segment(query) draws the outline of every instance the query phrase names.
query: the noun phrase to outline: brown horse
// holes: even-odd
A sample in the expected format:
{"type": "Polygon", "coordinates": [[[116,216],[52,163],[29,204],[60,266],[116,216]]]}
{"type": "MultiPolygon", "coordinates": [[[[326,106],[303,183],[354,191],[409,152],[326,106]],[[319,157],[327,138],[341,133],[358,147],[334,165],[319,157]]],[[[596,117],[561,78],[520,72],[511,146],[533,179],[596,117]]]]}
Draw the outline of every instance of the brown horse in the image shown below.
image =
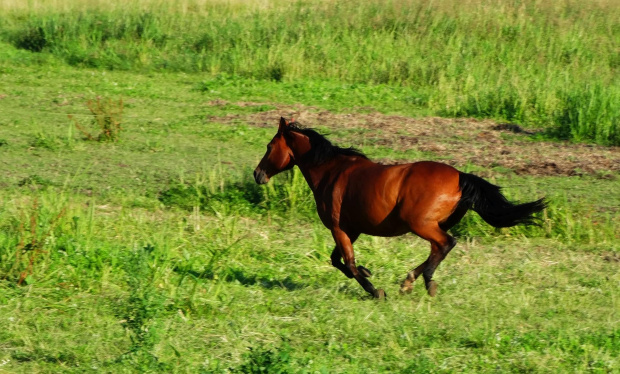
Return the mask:
{"type": "Polygon", "coordinates": [[[412,232],[431,243],[431,251],[428,259],[408,273],[400,288],[403,293],[412,291],[412,283],[422,273],[428,293],[432,296],[436,295],[437,284],[432,278],[436,268],[455,245],[457,241],[446,232],[460,221],[466,212],[471,209],[478,213],[486,222],[495,227],[508,227],[520,224],[531,224],[536,221],[532,214],[545,209],[544,199],[522,204],[514,204],[506,200],[498,187],[474,175],[460,172],[453,167],[440,163],[427,161],[390,166],[374,163],[357,149],[336,147],[317,132],[281,118],[278,131],[267,146],[267,151],[254,172],[255,181],[259,184],[267,183],[271,177],[296,165],[301,171],[314,195],[319,216],[324,225],[331,231],[336,244],[331,256],[332,264],[350,278],[355,278],[364,289],[376,298],[385,298],[385,291],[374,287],[368,279],[371,274],[364,266],[356,266],[352,245],[360,234],[389,237],[412,232]]]}

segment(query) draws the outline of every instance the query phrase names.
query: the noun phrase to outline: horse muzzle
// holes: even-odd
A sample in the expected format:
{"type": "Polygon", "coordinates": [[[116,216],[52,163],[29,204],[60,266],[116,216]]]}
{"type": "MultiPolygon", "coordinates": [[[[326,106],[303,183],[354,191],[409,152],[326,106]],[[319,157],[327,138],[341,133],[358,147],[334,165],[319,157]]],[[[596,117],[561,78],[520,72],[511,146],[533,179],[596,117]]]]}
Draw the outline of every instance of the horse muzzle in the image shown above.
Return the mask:
{"type": "Polygon", "coordinates": [[[265,172],[266,171],[261,170],[257,168],[257,169],[254,170],[254,178],[257,184],[266,184],[269,180],[269,178],[265,172]]]}

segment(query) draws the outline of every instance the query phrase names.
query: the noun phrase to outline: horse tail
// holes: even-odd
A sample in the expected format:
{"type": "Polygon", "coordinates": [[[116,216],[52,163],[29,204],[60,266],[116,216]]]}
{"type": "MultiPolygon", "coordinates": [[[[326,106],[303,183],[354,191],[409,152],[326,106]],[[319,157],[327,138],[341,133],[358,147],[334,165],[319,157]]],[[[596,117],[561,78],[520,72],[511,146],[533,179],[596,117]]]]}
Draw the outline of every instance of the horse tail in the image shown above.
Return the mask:
{"type": "Polygon", "coordinates": [[[509,202],[501,192],[501,187],[494,185],[479,177],[471,174],[461,172],[459,176],[459,185],[461,192],[461,199],[458,205],[466,206],[476,212],[489,224],[497,228],[504,227],[511,227],[519,224],[530,225],[537,224],[537,220],[532,214],[542,211],[548,206],[544,198],[531,202],[520,204],[516,204],[509,202]]]}

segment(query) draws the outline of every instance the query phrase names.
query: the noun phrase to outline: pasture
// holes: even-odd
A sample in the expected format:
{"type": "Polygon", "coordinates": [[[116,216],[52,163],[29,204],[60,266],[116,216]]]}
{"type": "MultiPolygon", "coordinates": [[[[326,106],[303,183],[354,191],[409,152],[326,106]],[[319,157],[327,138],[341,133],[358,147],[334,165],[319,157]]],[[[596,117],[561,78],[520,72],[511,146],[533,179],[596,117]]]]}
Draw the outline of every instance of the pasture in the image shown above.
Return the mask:
{"type": "Polygon", "coordinates": [[[319,1],[265,2],[140,1],[123,8],[120,2],[6,1],[0,3],[0,150],[3,172],[0,188],[0,373],[67,372],[307,373],[438,372],[620,372],[620,106],[618,5],[611,1],[541,3],[465,1],[363,3],[363,7],[319,1]],[[394,238],[362,236],[354,246],[358,263],[373,270],[372,283],[386,290],[388,301],[376,301],[329,263],[334,240],[316,216],[312,195],[298,170],[277,176],[266,186],[255,185],[252,174],[282,115],[322,131],[339,146],[354,146],[383,163],[437,160],[500,184],[509,198],[527,202],[545,196],[550,200],[539,227],[491,228],[472,212],[452,231],[459,242],[435,273],[439,295],[430,299],[420,279],[409,296],[397,294],[406,272],[428,256],[428,243],[411,235],[394,238]],[[117,120],[121,128],[117,141],[97,141],[99,125],[117,120]]]}

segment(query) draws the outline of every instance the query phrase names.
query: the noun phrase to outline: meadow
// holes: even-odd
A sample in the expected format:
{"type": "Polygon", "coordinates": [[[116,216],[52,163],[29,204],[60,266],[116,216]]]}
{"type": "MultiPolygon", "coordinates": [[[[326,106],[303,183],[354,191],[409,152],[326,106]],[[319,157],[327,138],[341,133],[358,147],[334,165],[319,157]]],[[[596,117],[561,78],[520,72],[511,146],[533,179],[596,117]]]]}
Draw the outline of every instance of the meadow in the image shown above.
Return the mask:
{"type": "Polygon", "coordinates": [[[548,4],[538,1],[407,1],[371,1],[360,7],[356,2],[306,1],[291,2],[201,1],[160,2],[144,0],[121,6],[121,2],[5,1],[0,39],[17,49],[4,58],[19,64],[48,64],[51,60],[77,67],[135,71],[173,71],[230,75],[280,81],[285,80],[330,79],[349,84],[372,83],[404,87],[395,94],[409,109],[444,116],[490,117],[548,129],[553,137],[620,145],[620,73],[620,28],[617,21],[618,5],[615,1],[559,1],[548,4]]]}
{"type": "Polygon", "coordinates": [[[453,1],[336,3],[329,1],[271,2],[178,0],[174,2],[0,1],[0,151],[4,174],[0,182],[0,373],[73,372],[301,373],[620,372],[620,152],[619,7],[615,2],[453,1]],[[453,231],[459,243],[435,273],[440,293],[431,299],[419,282],[411,295],[398,295],[399,285],[408,270],[428,256],[427,243],[411,235],[395,238],[361,237],[355,245],[357,261],[373,271],[372,283],[386,290],[388,301],[376,301],[329,264],[334,240],[317,218],[311,193],[297,170],[277,176],[266,186],[255,185],[251,174],[275,132],[279,116],[292,117],[325,133],[339,145],[358,147],[370,157],[387,163],[427,159],[445,162],[504,186],[509,198],[524,201],[546,196],[550,202],[539,226],[494,230],[472,212],[453,231]],[[100,137],[101,127],[119,123],[119,133],[100,137]]]}

